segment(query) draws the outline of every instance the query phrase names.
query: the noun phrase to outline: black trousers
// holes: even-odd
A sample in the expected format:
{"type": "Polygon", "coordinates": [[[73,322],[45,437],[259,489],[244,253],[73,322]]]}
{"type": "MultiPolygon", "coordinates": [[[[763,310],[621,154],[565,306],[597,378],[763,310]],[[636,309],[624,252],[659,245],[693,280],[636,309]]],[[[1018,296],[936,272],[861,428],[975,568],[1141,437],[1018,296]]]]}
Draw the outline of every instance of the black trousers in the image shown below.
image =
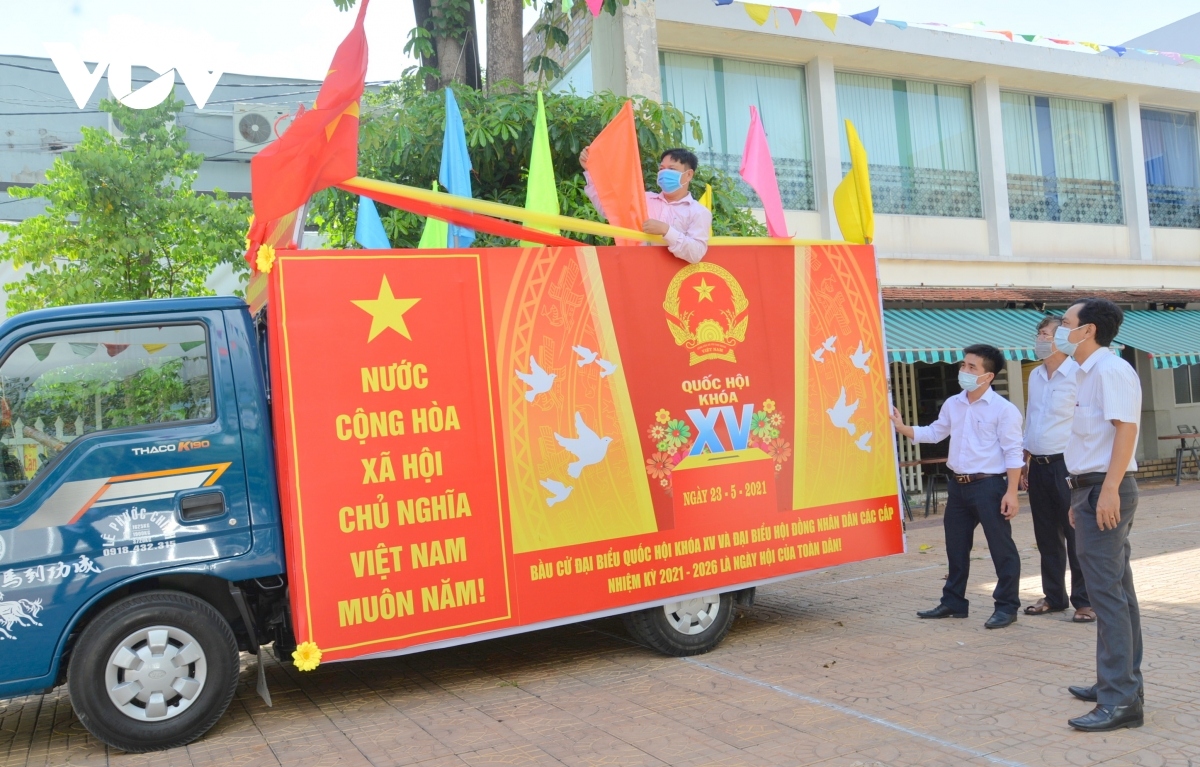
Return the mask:
{"type": "Polygon", "coordinates": [[[1040,556],[1042,587],[1047,603],[1054,609],[1067,609],[1068,601],[1065,580],[1065,573],[1069,563],[1071,574],[1070,604],[1077,609],[1090,606],[1084,576],[1076,553],[1075,532],[1068,521],[1071,504],[1071,491],[1066,482],[1067,472],[1065,461],[1061,460],[1048,464],[1031,462],[1028,477],[1028,493],[1035,538],[1040,556]]]}
{"type": "Polygon", "coordinates": [[[941,603],[955,612],[968,612],[969,602],[965,595],[970,566],[970,558],[976,527],[982,525],[996,572],[998,582],[993,594],[996,611],[1015,615],[1020,606],[1019,593],[1020,559],[1011,531],[1011,523],[1000,514],[1000,503],[1007,489],[1007,480],[1003,477],[992,477],[961,485],[952,479],[949,485],[949,494],[944,516],[944,525],[949,574],[944,587],[941,603]]]}

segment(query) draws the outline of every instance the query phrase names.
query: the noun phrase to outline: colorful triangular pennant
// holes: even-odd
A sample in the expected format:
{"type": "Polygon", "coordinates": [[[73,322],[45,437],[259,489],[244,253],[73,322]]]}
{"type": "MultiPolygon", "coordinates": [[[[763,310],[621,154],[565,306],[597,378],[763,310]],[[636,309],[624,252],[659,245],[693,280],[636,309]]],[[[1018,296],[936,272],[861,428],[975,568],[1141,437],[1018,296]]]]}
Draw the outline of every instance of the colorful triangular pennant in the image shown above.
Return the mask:
{"type": "Polygon", "coordinates": [[[1004,36],[1010,41],[1014,41],[1014,36],[1011,31],[1001,30],[986,30],[990,33],[998,34],[1004,36]]]}
{"type": "Polygon", "coordinates": [[[877,6],[876,8],[856,14],[851,14],[850,17],[869,26],[873,25],[878,15],[880,8],[877,6]]]}
{"type": "MultiPolygon", "coordinates": [[[[142,344],[142,347],[148,354],[153,355],[167,347],[167,343],[150,343],[148,344],[142,344]]],[[[195,343],[203,343],[201,342],[192,342],[195,343]]]]}
{"type": "Polygon", "coordinates": [[[884,21],[888,24],[903,30],[907,29],[909,23],[902,21],[885,19],[884,21]]]}
{"type": "Polygon", "coordinates": [[[44,343],[29,343],[30,349],[31,349],[38,361],[44,361],[50,353],[55,344],[52,342],[44,343]]]}
{"type": "Polygon", "coordinates": [[[744,3],[743,6],[747,14],[757,25],[762,26],[768,19],[772,10],[771,6],[752,3],[744,3]]]}
{"type": "Polygon", "coordinates": [[[799,9],[789,8],[787,9],[794,21],[794,25],[798,25],[802,16],[803,11],[799,9]]]}
{"type": "Polygon", "coordinates": [[[193,349],[204,345],[205,341],[189,341],[185,342],[180,342],[180,346],[183,352],[187,352],[193,349]]]}
{"type": "Polygon", "coordinates": [[[81,357],[87,357],[94,353],[98,347],[98,343],[91,343],[69,342],[70,347],[75,354],[81,357]]]}
{"type": "Polygon", "coordinates": [[[1086,42],[1082,41],[1078,44],[1091,49],[1098,53],[1100,52],[1100,45],[1090,42],[1086,42]]]}
{"type": "Polygon", "coordinates": [[[130,344],[102,343],[109,357],[115,357],[127,349],[130,344]]]}
{"type": "Polygon", "coordinates": [[[1127,49],[1123,46],[1106,46],[1109,50],[1114,51],[1121,58],[1125,53],[1127,49]]]}
{"type": "Polygon", "coordinates": [[[1025,40],[1027,42],[1034,42],[1039,36],[1035,34],[1019,34],[1018,36],[1025,40]]]}
{"type": "Polygon", "coordinates": [[[836,32],[836,29],[838,21],[838,14],[830,12],[812,11],[829,29],[832,32],[836,32]]]}

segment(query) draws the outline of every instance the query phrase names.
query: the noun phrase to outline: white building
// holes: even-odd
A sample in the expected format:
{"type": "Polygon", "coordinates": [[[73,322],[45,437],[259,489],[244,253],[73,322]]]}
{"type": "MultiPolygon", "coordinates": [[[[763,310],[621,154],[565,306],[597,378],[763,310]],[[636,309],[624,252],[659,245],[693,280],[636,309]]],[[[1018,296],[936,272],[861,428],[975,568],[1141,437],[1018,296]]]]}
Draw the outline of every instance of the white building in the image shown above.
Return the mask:
{"type": "MultiPolygon", "coordinates": [[[[1157,438],[1200,423],[1200,313],[1164,311],[1200,306],[1200,168],[1196,122],[1200,104],[1200,64],[1176,65],[1167,58],[1047,47],[1001,38],[841,18],[833,32],[817,16],[774,7],[764,24],[755,23],[740,3],[718,6],[699,0],[636,0],[613,17],[602,13],[590,27],[590,46],[567,65],[559,87],[638,94],[671,103],[700,119],[705,139],[695,148],[702,161],[736,174],[753,104],[763,116],[793,236],[817,239],[840,237],[830,201],[849,161],[843,120],[852,119],[867,149],[876,217],[876,234],[897,402],[926,424],[956,387],[952,365],[966,342],[992,342],[1011,359],[1000,388],[1023,407],[1023,379],[1031,366],[1034,326],[1042,311],[1065,308],[1078,295],[1107,294],[1129,311],[1120,340],[1143,377],[1145,415],[1139,452],[1141,459],[1174,459],[1177,442],[1157,438]]],[[[1184,38],[1169,28],[1139,40],[1144,40],[1184,38]]],[[[1196,26],[1200,15],[1179,23],[1196,26]]]]}

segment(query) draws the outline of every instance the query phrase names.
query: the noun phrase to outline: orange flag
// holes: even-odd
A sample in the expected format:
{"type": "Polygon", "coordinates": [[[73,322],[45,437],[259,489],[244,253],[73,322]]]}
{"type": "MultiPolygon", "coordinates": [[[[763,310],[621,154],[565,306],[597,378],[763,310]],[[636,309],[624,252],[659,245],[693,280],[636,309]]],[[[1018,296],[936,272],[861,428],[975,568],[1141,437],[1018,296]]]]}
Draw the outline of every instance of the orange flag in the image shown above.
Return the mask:
{"type": "Polygon", "coordinates": [[[253,264],[258,245],[267,238],[274,222],[302,207],[315,192],[354,177],[357,173],[359,100],[363,92],[368,58],[367,43],[363,26],[368,0],[361,0],[358,16],[352,29],[337,49],[313,107],[296,117],[283,136],[259,152],[251,161],[251,179],[254,216],[249,235],[250,249],[246,259],[253,264]]]}
{"type": "MultiPolygon", "coordinates": [[[[599,198],[601,207],[610,224],[639,231],[648,217],[643,177],[632,103],[628,100],[609,124],[603,129],[589,147],[589,175],[599,198]]],[[[635,241],[616,240],[619,245],[640,244],[635,241]]]]}

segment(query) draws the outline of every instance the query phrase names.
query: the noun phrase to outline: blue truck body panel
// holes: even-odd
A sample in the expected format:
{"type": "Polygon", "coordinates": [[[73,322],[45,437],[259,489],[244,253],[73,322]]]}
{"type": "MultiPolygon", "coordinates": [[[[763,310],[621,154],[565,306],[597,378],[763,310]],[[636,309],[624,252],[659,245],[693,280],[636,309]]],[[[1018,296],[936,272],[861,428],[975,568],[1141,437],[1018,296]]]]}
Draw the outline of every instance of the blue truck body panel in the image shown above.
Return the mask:
{"type": "Polygon", "coordinates": [[[21,493],[0,502],[0,698],[43,690],[55,683],[71,634],[94,605],[133,583],[163,576],[207,576],[233,582],[284,574],[284,552],[263,363],[246,306],[240,299],[218,297],[130,302],[35,311],[13,317],[0,324],[0,365],[21,345],[59,334],[186,324],[204,327],[211,378],[212,418],[93,432],[72,439],[21,493]],[[219,515],[186,520],[181,511],[188,496],[218,494],[224,507],[219,515]]]}

